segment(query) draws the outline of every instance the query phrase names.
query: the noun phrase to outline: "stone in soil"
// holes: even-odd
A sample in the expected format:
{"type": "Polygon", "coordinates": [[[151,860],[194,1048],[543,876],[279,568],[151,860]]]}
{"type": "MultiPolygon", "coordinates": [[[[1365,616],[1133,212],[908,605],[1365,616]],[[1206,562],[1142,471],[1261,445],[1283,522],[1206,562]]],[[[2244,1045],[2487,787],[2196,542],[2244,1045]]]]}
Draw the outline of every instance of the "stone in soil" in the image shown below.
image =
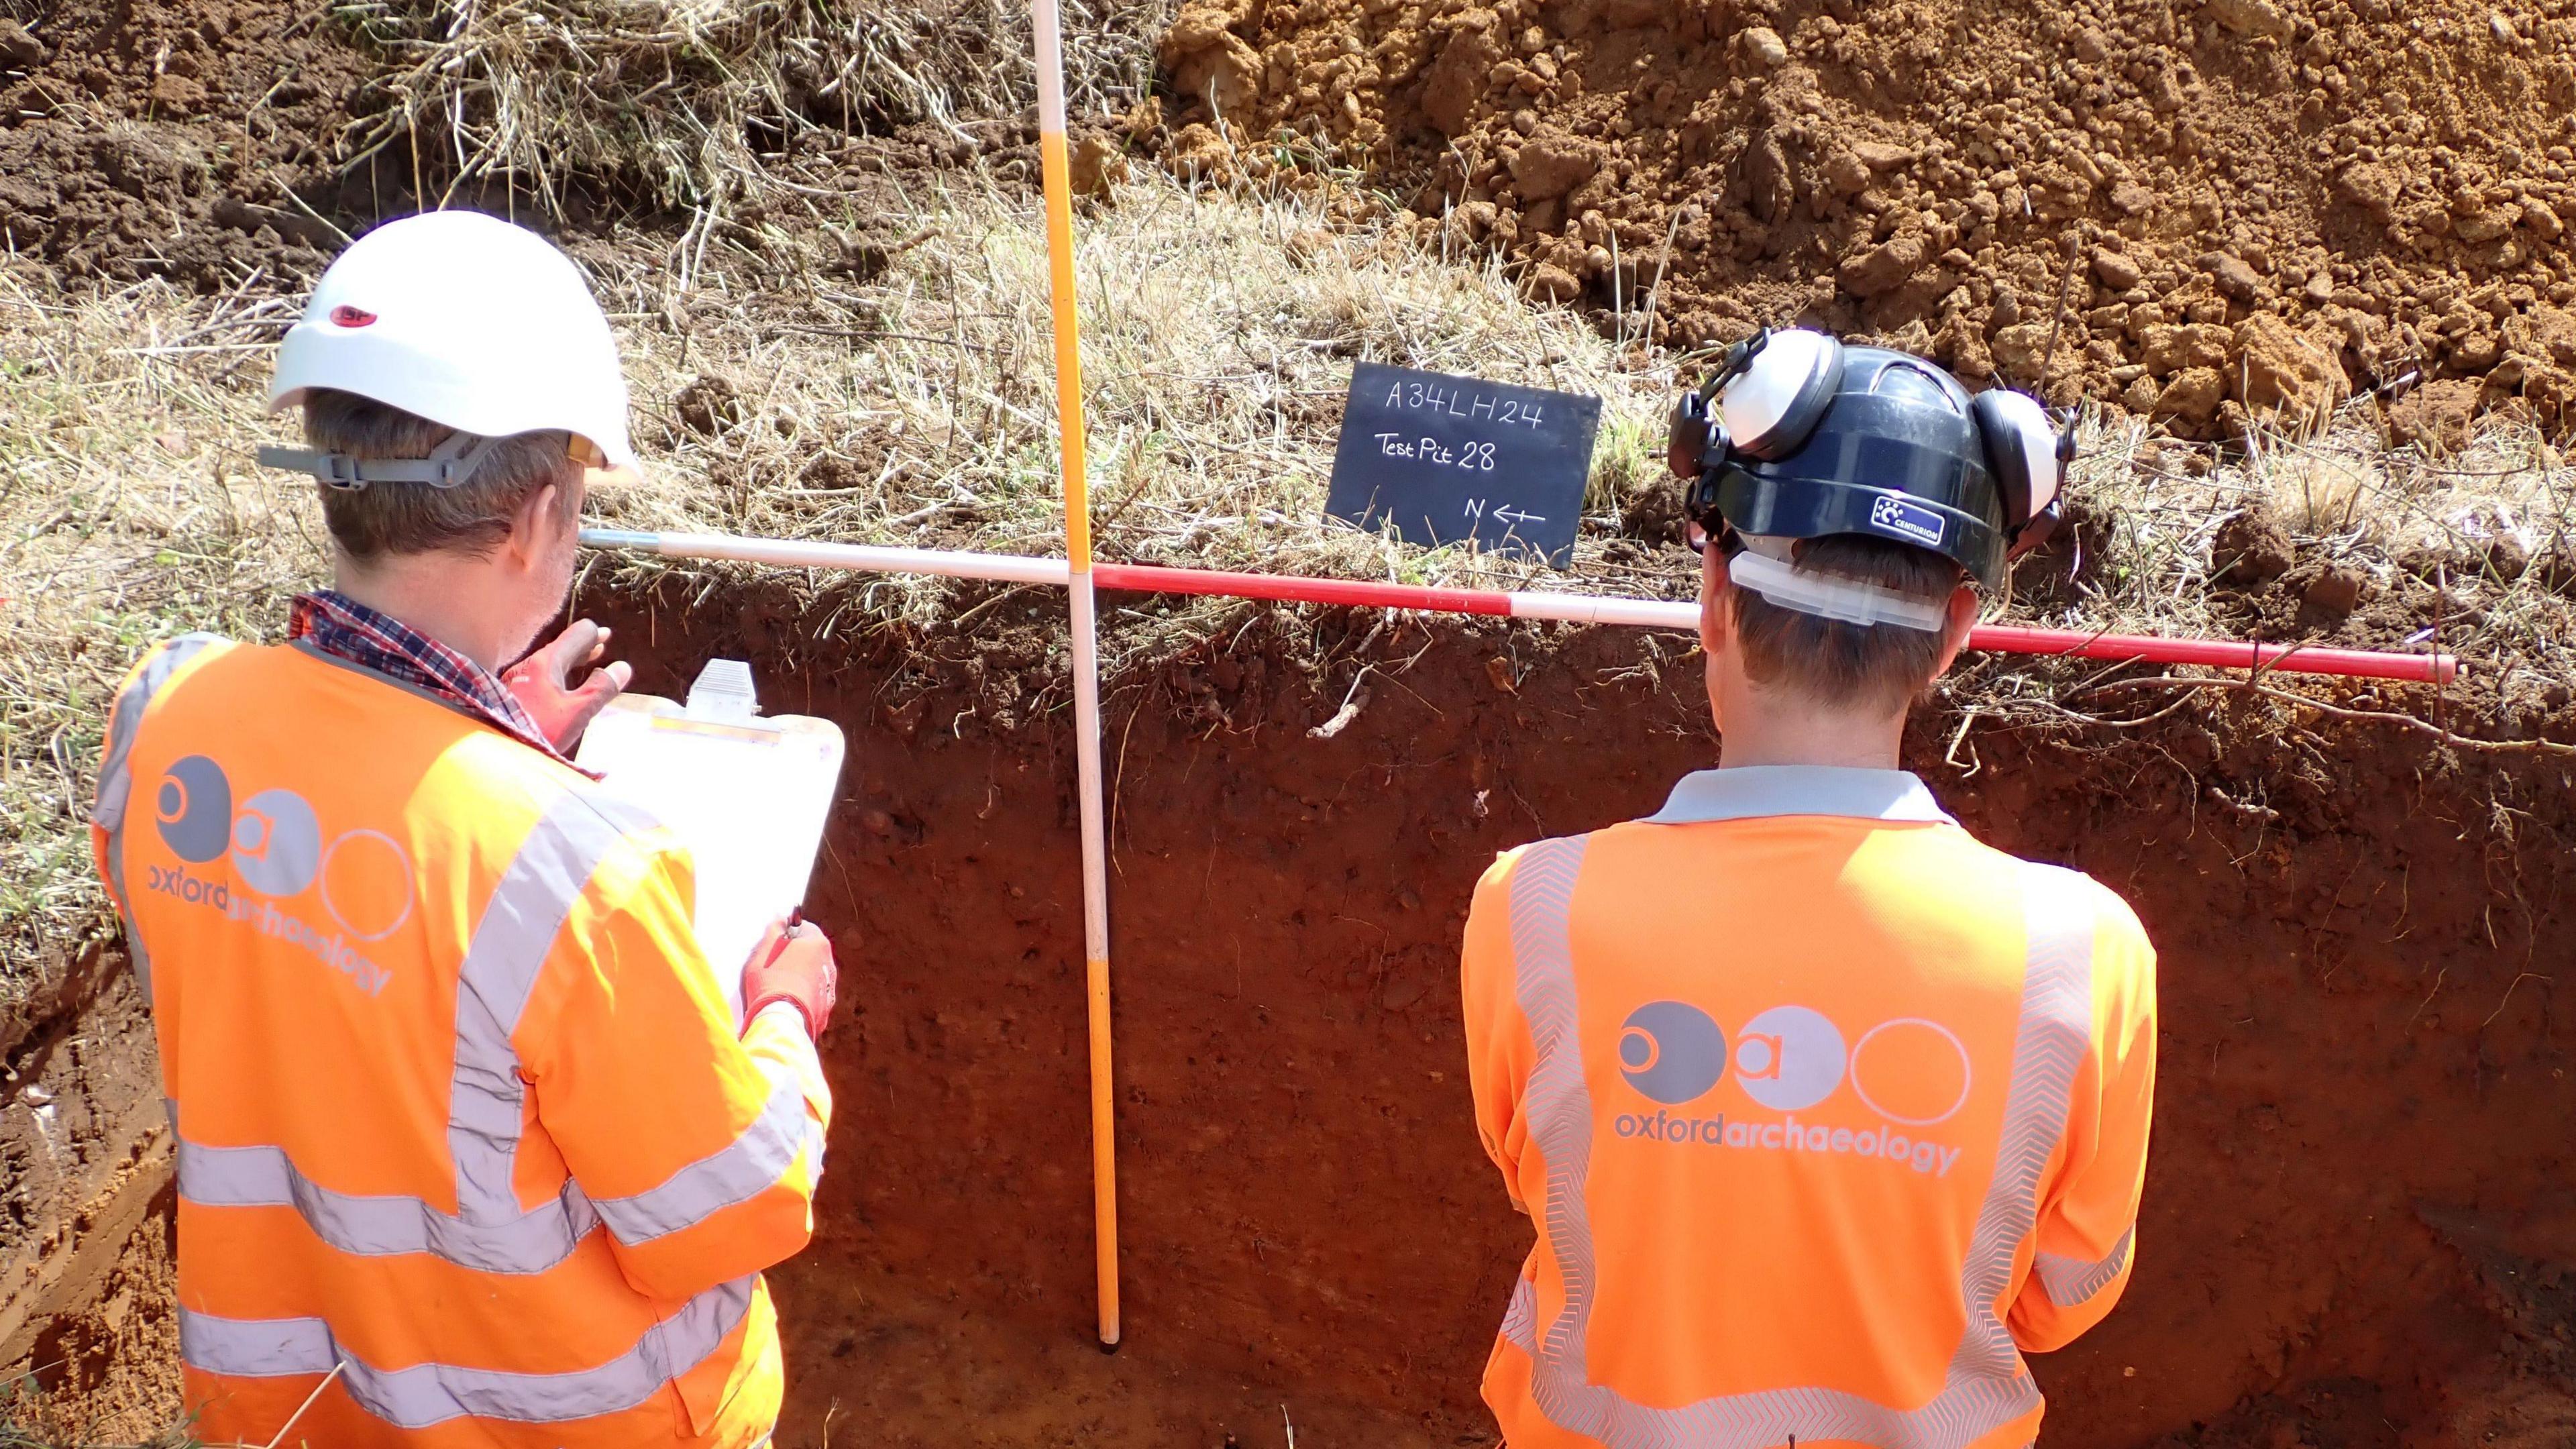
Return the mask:
{"type": "Polygon", "coordinates": [[[2222,524],[2211,547],[2215,581],[2239,587],[2258,588],[2271,582],[2290,570],[2295,560],[2294,544],[2280,524],[2258,511],[2248,510],[2235,514],[2222,524]]]}

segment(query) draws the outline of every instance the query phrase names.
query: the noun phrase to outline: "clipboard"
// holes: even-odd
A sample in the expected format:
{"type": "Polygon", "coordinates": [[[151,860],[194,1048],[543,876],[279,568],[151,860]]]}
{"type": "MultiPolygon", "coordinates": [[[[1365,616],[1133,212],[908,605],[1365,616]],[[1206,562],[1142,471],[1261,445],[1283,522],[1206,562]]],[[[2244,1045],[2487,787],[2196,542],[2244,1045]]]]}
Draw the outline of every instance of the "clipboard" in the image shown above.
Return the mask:
{"type": "Polygon", "coordinates": [[[602,775],[602,787],[644,808],[678,835],[692,853],[696,880],[695,925],[701,947],[738,1022],[742,1010],[740,970],[768,924],[803,903],[846,752],[844,735],[834,722],[810,716],[760,716],[749,666],[745,661],[718,659],[707,663],[684,702],[631,693],[617,697],[588,725],[575,762],[602,775]]]}

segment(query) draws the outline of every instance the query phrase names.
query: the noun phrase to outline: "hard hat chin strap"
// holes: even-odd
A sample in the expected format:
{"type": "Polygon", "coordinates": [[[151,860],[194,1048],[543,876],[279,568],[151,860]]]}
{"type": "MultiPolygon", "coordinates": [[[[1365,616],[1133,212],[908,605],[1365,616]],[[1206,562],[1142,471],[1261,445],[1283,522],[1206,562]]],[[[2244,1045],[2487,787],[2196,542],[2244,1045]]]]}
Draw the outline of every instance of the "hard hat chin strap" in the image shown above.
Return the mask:
{"type": "Polygon", "coordinates": [[[257,461],[263,466],[311,474],[332,489],[357,492],[374,483],[424,483],[443,490],[465,484],[498,440],[457,431],[423,459],[358,459],[347,454],[263,445],[257,451],[257,461]]]}
{"type": "Polygon", "coordinates": [[[1728,559],[1729,576],[1735,585],[1752,590],[1773,604],[1794,611],[1864,626],[1886,623],[1936,634],[1943,628],[1946,610],[1943,604],[1916,599],[1880,586],[1842,577],[1799,570],[1792,564],[1755,551],[1749,544],[1728,559]]]}

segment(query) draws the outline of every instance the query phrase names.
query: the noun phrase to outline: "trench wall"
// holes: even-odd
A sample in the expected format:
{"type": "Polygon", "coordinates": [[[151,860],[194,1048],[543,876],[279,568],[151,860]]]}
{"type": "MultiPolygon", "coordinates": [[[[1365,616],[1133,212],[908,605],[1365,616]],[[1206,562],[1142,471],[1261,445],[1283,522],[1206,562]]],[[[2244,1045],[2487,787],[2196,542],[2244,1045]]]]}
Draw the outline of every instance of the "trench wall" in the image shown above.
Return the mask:
{"type": "MultiPolygon", "coordinates": [[[[1476,1145],[1461,1053],[1455,946],[1474,879],[1500,848],[1651,812],[1674,777],[1714,760],[1694,656],[1628,632],[1386,631],[1358,650],[1376,615],[1238,618],[1229,639],[1110,694],[1120,1180],[1129,1343],[1115,1360],[1090,1355],[1091,1232],[1074,793],[1060,697],[1038,690],[1049,599],[983,641],[884,637],[845,655],[800,644],[791,603],[762,593],[689,606],[677,594],[586,601],[639,657],[636,688],[675,695],[709,654],[753,657],[772,708],[831,715],[850,731],[850,763],[811,906],[844,941],[846,1023],[825,1047],[839,1102],[816,1247],[776,1276],[791,1335],[791,1431],[860,1406],[940,1418],[939,1391],[896,1379],[946,1366],[960,1422],[999,1436],[1080,1402],[1094,1429],[1278,1431],[1281,1416],[1398,1443],[1489,1433],[1474,1386],[1527,1234],[1476,1145]],[[1366,709],[1333,739],[1313,739],[1362,659],[1379,660],[1366,709]]],[[[2517,1300],[2496,1275],[2576,1263],[2576,1217],[2562,1202],[2576,1120],[2576,1023],[2556,991],[2568,960],[2566,767],[2528,757],[2456,762],[2397,735],[2256,728],[2184,713],[2146,732],[2047,737],[1956,727],[1936,708],[1912,761],[1965,823],[2007,849],[2088,869],[2134,903],[2162,951],[2163,1041],[2156,1144],[2135,1286],[2102,1330],[2040,1363],[2055,1447],[2115,1449],[2275,1410],[2413,1426],[2475,1413],[2483,1385],[2570,1379],[2545,1330],[2568,1306],[2517,1300]]]]}

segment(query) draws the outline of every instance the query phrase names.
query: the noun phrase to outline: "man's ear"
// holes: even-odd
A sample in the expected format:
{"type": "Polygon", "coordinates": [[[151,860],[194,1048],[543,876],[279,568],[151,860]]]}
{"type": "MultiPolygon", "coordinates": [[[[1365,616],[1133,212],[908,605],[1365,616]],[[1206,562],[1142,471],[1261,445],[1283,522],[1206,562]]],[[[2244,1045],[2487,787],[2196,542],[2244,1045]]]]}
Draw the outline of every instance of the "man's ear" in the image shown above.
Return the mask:
{"type": "Polygon", "coordinates": [[[1949,669],[1963,648],[1981,613],[1981,600],[1973,587],[1963,583],[1955,588],[1947,603],[1943,627],[1943,647],[1935,677],[1949,669]]]}
{"type": "Polygon", "coordinates": [[[1732,635],[1732,621],[1726,595],[1730,592],[1731,584],[1725,555],[1715,539],[1710,539],[1700,555],[1701,571],[1699,634],[1703,654],[1715,657],[1732,635]]]}
{"type": "Polygon", "coordinates": [[[559,481],[548,483],[526,494],[512,510],[509,533],[501,552],[514,568],[534,572],[551,554],[555,539],[564,526],[558,512],[564,483],[559,481]]]}

